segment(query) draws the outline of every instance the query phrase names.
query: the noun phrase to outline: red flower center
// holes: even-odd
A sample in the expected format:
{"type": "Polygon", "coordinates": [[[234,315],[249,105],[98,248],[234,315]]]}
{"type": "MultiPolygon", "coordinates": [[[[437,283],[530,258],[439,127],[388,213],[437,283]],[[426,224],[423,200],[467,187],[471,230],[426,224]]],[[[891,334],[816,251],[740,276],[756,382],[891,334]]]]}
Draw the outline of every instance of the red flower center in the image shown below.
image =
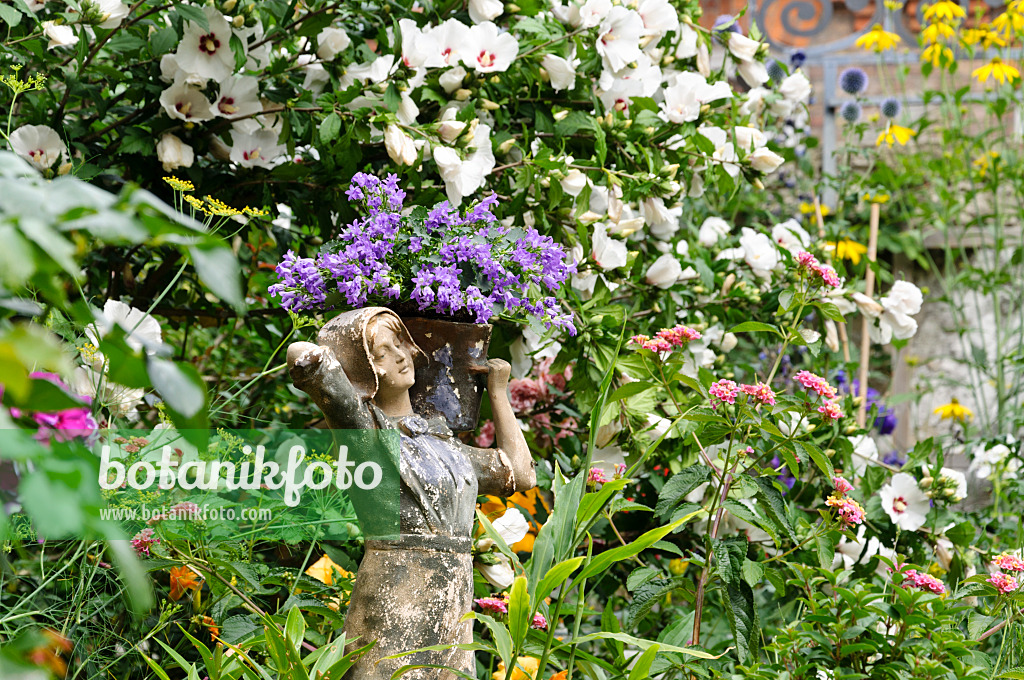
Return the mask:
{"type": "Polygon", "coordinates": [[[199,47],[200,51],[210,55],[214,55],[220,47],[220,42],[212,31],[211,33],[201,36],[199,40],[199,47]]]}

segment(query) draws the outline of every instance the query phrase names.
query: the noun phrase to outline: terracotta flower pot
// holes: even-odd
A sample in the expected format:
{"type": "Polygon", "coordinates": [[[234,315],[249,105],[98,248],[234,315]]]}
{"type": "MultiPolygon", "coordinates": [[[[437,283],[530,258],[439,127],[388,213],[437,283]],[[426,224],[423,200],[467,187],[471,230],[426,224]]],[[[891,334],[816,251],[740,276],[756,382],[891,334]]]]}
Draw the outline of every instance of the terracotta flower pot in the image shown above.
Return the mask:
{"type": "Polygon", "coordinates": [[[427,417],[440,416],[445,418],[450,428],[456,432],[476,430],[482,394],[486,386],[486,361],[492,329],[492,325],[457,322],[437,319],[403,316],[403,320],[413,339],[430,360],[426,368],[417,368],[416,383],[409,391],[414,410],[427,417]]]}

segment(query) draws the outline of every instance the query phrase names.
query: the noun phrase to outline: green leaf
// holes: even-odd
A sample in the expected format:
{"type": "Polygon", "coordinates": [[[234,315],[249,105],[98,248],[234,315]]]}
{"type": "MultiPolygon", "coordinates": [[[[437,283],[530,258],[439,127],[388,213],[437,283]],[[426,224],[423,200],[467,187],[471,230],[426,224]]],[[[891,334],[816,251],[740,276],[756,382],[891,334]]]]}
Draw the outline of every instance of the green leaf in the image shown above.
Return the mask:
{"type": "Polygon", "coordinates": [[[738,656],[741,661],[745,660],[750,653],[751,648],[757,641],[757,618],[754,606],[754,598],[752,589],[745,581],[725,586],[726,611],[727,617],[736,642],[738,656]]]}
{"type": "Polygon", "coordinates": [[[664,516],[690,493],[703,483],[709,481],[711,474],[710,468],[702,465],[694,465],[681,471],[669,479],[662,488],[656,505],[655,512],[658,516],[664,516]]]}
{"type": "Polygon", "coordinates": [[[516,654],[521,649],[531,622],[530,596],[528,592],[528,584],[525,576],[517,576],[510,591],[508,622],[510,633],[516,654]]]}
{"type": "Polygon", "coordinates": [[[643,381],[638,381],[624,384],[618,388],[609,396],[608,401],[613,402],[628,398],[640,394],[658,386],[657,384],[643,381]]]}
{"type": "Polygon", "coordinates": [[[584,560],[585,556],[577,556],[560,562],[552,567],[547,573],[536,589],[534,597],[534,602],[541,602],[557,587],[561,585],[568,579],[572,572],[576,570],[584,560]]]}
{"type": "Polygon", "coordinates": [[[698,649],[679,647],[642,639],[623,633],[599,632],[575,638],[552,649],[565,649],[598,639],[614,639],[644,650],[657,646],[661,652],[671,652],[704,659],[711,659],[720,658],[698,649]]]}
{"type": "Polygon", "coordinates": [[[748,321],[740,324],[727,331],[732,333],[743,332],[770,332],[782,337],[782,334],[776,326],[760,322],[748,321]]]}
{"type": "Polygon", "coordinates": [[[198,277],[212,292],[237,310],[241,311],[245,309],[245,305],[242,292],[238,260],[229,248],[221,246],[193,246],[188,249],[198,277]]]}
{"type": "Polygon", "coordinates": [[[825,533],[816,535],[815,540],[815,544],[819,562],[822,569],[831,570],[835,554],[835,540],[830,531],[825,533]]]}
{"type": "MultiPolygon", "coordinates": [[[[529,562],[530,584],[540,583],[543,574],[547,573],[556,559],[561,561],[571,548],[574,531],[574,523],[576,510],[579,504],[587,474],[579,474],[567,483],[557,467],[552,488],[555,494],[555,502],[551,514],[542,526],[535,541],[534,548],[529,562]]],[[[536,595],[531,593],[535,602],[536,595]]]]}
{"type": "Polygon", "coordinates": [[[167,26],[151,34],[148,39],[151,52],[155,57],[166,53],[179,42],[177,32],[171,26],[167,26]]]}
{"type": "Polygon", "coordinates": [[[153,357],[148,362],[148,374],[154,387],[170,408],[186,418],[191,418],[199,413],[206,403],[206,390],[201,378],[193,367],[164,359],[153,357]]]}
{"type": "Polygon", "coordinates": [[[306,623],[303,615],[299,607],[293,606],[290,610],[287,617],[285,625],[285,633],[287,639],[294,649],[300,649],[304,638],[306,627],[306,623]]]}
{"type": "Polygon", "coordinates": [[[741,572],[743,580],[752,588],[759,584],[764,577],[765,571],[765,565],[760,562],[756,562],[745,558],[741,567],[741,572]]]}
{"type": "Polygon", "coordinates": [[[235,69],[240,70],[244,68],[248,59],[244,45],[240,37],[233,32],[229,44],[233,54],[235,62],[235,69]]]}
{"type": "Polygon", "coordinates": [[[206,15],[200,7],[195,6],[182,3],[177,3],[174,11],[184,19],[182,20],[191,21],[199,25],[199,27],[205,31],[209,31],[209,24],[206,15]]]}
{"type": "Polygon", "coordinates": [[[322,144],[330,144],[339,136],[342,122],[340,117],[336,112],[332,112],[322,121],[319,127],[319,133],[322,144]]]}
{"type": "Polygon", "coordinates": [[[785,502],[781,493],[775,486],[771,479],[763,477],[752,477],[758,488],[757,496],[765,501],[767,513],[786,531],[790,538],[795,540],[795,532],[789,518],[785,502]]]}
{"type": "Polygon", "coordinates": [[[700,513],[700,511],[696,511],[668,525],[653,529],[645,533],[630,544],[604,551],[593,558],[589,564],[584,567],[573,583],[577,583],[596,574],[603,573],[615,562],[631,558],[648,548],[656,542],[700,513]]]}
{"type": "Polygon", "coordinates": [[[834,303],[828,302],[817,302],[813,305],[817,307],[824,317],[838,323],[845,322],[845,319],[839,309],[834,303]]]}
{"type": "Polygon", "coordinates": [[[821,472],[830,482],[835,476],[834,468],[831,462],[821,449],[812,443],[794,440],[792,443],[798,454],[803,458],[812,460],[821,472]]]}
{"type": "Polygon", "coordinates": [[[513,643],[508,629],[504,624],[485,614],[473,612],[468,612],[463,619],[475,619],[484,623],[491,633],[491,637],[497,649],[499,658],[508,666],[513,656],[513,643]]]}
{"type": "Polygon", "coordinates": [[[636,661],[628,677],[628,680],[644,680],[649,677],[651,667],[660,648],[659,644],[653,644],[644,651],[640,657],[636,661]]]}
{"type": "Polygon", "coordinates": [[[12,28],[16,27],[20,22],[22,18],[22,14],[13,8],[7,5],[0,5],[0,20],[12,28]]]}

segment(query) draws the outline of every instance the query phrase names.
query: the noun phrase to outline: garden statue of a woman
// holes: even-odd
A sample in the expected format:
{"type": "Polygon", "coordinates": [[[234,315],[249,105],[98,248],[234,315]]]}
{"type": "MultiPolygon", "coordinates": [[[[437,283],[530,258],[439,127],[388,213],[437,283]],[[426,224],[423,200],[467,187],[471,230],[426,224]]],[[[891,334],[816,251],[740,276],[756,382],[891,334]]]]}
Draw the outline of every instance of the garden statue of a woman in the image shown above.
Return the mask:
{"type": "MultiPolygon", "coordinates": [[[[352,649],[377,641],[374,647],[359,660],[348,676],[358,680],[385,680],[405,664],[447,666],[475,676],[473,652],[454,649],[418,653],[389,661],[382,658],[416,648],[472,642],[471,621],[460,621],[471,608],[473,589],[471,546],[477,494],[507,496],[536,486],[531,456],[506,394],[510,368],[507,362],[491,358],[486,366],[497,448],[482,449],[469,446],[454,437],[442,418],[425,419],[413,412],[409,392],[415,381],[415,362],[427,360],[398,316],[386,308],[372,307],[346,312],[329,322],[317,336],[321,346],[296,342],[288,348],[288,363],[294,384],[312,397],[324,413],[331,429],[397,429],[400,433],[400,534],[395,541],[367,538],[344,627],[347,641],[359,636],[352,649]]],[[[406,674],[410,678],[456,678],[451,672],[428,668],[406,674]]]]}

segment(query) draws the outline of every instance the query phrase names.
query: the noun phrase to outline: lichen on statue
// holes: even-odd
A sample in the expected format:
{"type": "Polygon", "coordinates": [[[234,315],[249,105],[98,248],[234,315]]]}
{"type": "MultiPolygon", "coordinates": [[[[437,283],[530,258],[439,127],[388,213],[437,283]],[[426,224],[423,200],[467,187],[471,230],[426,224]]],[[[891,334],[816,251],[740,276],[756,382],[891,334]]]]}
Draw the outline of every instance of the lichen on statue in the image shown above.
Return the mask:
{"type": "MultiPolygon", "coordinates": [[[[288,362],[294,385],[314,398],[332,429],[397,430],[400,436],[397,535],[381,536],[368,533],[345,625],[345,634],[351,650],[376,641],[348,675],[355,680],[385,680],[404,664],[444,666],[472,675],[476,673],[472,651],[454,649],[420,652],[393,660],[384,657],[423,647],[472,642],[472,623],[461,619],[471,608],[473,590],[472,535],[477,494],[507,496],[536,486],[531,455],[507,397],[510,364],[500,359],[489,359],[487,386],[491,401],[497,447],[485,449],[468,446],[455,437],[442,418],[424,418],[414,412],[409,396],[417,364],[427,361],[398,316],[389,309],[372,307],[342,313],[319,332],[318,344],[294,343],[288,349],[288,362]]],[[[422,668],[405,675],[410,678],[455,679],[455,673],[422,668]]]]}

